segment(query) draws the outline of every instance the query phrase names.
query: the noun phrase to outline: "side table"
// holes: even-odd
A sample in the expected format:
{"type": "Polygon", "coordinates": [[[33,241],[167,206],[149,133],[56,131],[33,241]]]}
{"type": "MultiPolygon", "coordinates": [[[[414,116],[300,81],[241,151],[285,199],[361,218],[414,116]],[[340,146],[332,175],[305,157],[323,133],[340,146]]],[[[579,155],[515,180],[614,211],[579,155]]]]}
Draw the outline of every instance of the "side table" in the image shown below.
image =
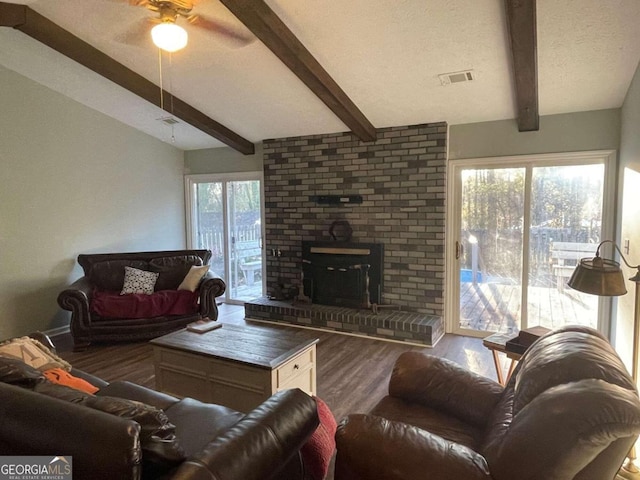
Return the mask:
{"type": "Polygon", "coordinates": [[[502,385],[506,384],[514,370],[516,363],[522,356],[522,354],[517,353],[506,350],[506,342],[514,337],[514,334],[496,333],[484,338],[482,344],[492,352],[497,375],[498,382],[502,385]],[[505,354],[510,361],[508,372],[505,378],[499,355],[500,352],[505,354]]]}

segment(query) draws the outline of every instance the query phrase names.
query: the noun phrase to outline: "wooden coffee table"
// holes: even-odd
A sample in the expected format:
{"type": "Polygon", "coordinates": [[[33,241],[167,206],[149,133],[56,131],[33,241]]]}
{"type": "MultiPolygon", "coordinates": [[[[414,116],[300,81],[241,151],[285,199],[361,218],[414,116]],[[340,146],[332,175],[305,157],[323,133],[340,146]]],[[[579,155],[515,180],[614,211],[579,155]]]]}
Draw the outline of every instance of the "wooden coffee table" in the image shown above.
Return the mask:
{"type": "Polygon", "coordinates": [[[202,334],[181,330],[152,340],[154,358],[156,389],[180,397],[192,397],[206,402],[220,404],[244,412],[250,411],[279,390],[299,388],[311,395],[316,395],[316,346],[318,339],[302,340],[293,333],[264,326],[225,324],[222,327],[202,334]]]}

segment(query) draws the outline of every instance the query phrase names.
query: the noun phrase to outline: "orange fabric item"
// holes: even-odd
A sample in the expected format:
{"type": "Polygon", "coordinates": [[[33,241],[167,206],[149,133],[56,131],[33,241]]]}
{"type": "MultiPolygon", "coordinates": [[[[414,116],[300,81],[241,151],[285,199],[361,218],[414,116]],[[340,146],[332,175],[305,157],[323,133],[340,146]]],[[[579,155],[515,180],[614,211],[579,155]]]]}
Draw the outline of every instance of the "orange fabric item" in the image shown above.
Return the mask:
{"type": "Polygon", "coordinates": [[[53,383],[59,384],[91,394],[96,393],[99,389],[85,380],[74,376],[70,374],[65,370],[60,368],[55,368],[44,371],[43,373],[46,378],[53,383]]]}

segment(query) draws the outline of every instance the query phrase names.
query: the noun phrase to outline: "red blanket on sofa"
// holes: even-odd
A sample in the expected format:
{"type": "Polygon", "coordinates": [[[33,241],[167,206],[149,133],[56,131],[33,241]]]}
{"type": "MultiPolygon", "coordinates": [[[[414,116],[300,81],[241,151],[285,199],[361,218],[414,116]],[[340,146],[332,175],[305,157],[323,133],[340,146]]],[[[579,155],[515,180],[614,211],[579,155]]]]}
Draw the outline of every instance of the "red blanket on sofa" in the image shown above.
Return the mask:
{"type": "Polygon", "coordinates": [[[91,311],[103,318],[147,318],[171,315],[183,315],[198,312],[198,292],[191,292],[187,290],[166,290],[158,291],[150,295],[142,294],[121,295],[117,292],[95,290],[91,303],[91,311]]]}

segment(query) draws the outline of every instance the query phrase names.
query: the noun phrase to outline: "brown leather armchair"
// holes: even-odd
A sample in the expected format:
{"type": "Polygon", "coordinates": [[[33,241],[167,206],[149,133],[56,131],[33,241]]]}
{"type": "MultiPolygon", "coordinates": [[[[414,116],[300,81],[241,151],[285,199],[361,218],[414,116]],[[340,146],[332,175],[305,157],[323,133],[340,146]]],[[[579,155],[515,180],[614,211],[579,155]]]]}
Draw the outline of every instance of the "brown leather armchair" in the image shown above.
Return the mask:
{"type": "Polygon", "coordinates": [[[78,256],[78,262],[83,269],[84,275],[60,293],[57,300],[60,307],[71,312],[70,328],[76,350],[85,348],[91,343],[97,341],[138,341],[154,338],[184,327],[189,323],[204,317],[216,320],[218,316],[216,298],[224,294],[226,287],[225,282],[209,270],[201,281],[198,290],[198,311],[192,314],[159,316],[148,318],[108,318],[102,317],[92,310],[92,300],[96,290],[121,290],[124,277],[124,267],[129,266],[140,269],[158,272],[160,276],[158,284],[167,289],[176,289],[191,266],[207,265],[212,255],[211,250],[177,250],[167,251],[97,254],[82,254],[78,256]]]}
{"type": "Polygon", "coordinates": [[[427,478],[431,480],[469,480],[482,479],[505,480],[612,480],[640,431],[640,403],[635,385],[620,359],[604,337],[594,330],[581,327],[566,327],[540,338],[524,355],[509,382],[504,388],[495,382],[466,370],[451,361],[415,352],[402,353],[394,367],[388,393],[369,414],[348,415],[338,426],[335,480],[391,480],[427,478]]]}

